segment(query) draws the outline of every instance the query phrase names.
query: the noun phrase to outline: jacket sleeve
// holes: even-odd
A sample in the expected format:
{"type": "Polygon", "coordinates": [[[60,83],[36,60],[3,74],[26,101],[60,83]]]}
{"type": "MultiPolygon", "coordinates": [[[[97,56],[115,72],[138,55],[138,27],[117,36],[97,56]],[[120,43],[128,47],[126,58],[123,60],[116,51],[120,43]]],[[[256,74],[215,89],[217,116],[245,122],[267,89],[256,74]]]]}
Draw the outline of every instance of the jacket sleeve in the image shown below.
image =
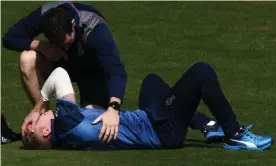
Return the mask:
{"type": "MultiPolygon", "coordinates": [[[[127,75],[125,71],[124,66],[121,61],[117,47],[108,28],[106,24],[98,24],[90,33],[87,38],[86,45],[86,47],[93,48],[90,50],[95,50],[97,58],[98,58],[101,66],[103,68],[108,89],[109,95],[109,97],[116,97],[122,100],[123,100],[124,95],[127,81],[127,75]]],[[[93,53],[92,51],[91,54],[93,53]]]]}
{"type": "Polygon", "coordinates": [[[4,35],[2,41],[5,48],[16,51],[21,51],[28,50],[30,49],[30,45],[34,37],[35,37],[40,34],[40,27],[39,27],[41,16],[41,8],[39,8],[32,12],[28,15],[22,18],[16,23],[8,29],[8,30],[4,35]]]}

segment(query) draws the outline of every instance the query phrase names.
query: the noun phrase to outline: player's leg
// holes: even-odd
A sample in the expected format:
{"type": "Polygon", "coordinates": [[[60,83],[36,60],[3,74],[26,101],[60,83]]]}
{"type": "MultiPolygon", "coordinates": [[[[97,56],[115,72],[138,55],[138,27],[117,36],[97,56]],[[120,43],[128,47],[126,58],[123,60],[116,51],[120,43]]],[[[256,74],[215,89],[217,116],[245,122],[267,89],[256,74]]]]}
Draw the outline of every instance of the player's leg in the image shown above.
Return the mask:
{"type": "Polygon", "coordinates": [[[153,116],[149,116],[150,120],[151,120],[160,140],[164,146],[169,148],[178,147],[182,145],[187,132],[188,127],[191,123],[194,116],[197,108],[201,99],[199,92],[200,90],[198,76],[199,76],[197,63],[187,70],[184,74],[171,89],[169,93],[166,95],[165,99],[161,101],[160,107],[157,110],[153,116]]]}
{"type": "Polygon", "coordinates": [[[207,143],[219,143],[224,141],[225,134],[224,133],[222,129],[216,120],[209,117],[202,113],[197,111],[194,116],[190,124],[190,128],[194,130],[198,130],[201,131],[205,138],[207,143]]]}
{"type": "Polygon", "coordinates": [[[170,90],[170,86],[163,81],[158,75],[154,74],[149,74],[144,78],[140,89],[139,98],[139,103],[138,108],[144,110],[146,109],[150,111],[155,109],[157,102],[165,96],[170,90]]]}
{"type": "MultiPolygon", "coordinates": [[[[157,75],[155,74],[148,74],[143,80],[140,91],[139,100],[139,104],[138,108],[146,111],[149,116],[155,116],[153,115],[149,115],[155,112],[156,108],[156,107],[159,103],[158,102],[162,100],[170,91],[170,87],[166,82],[165,84],[164,80],[157,75]]],[[[204,135],[206,139],[206,141],[212,143],[219,142],[224,139],[224,135],[223,131],[215,120],[197,111],[194,116],[192,121],[191,122],[190,126],[192,129],[201,131],[204,135]]]]}
{"type": "Polygon", "coordinates": [[[229,103],[222,92],[215,71],[208,64],[200,62],[192,66],[180,79],[174,86],[164,102],[164,108],[157,113],[163,117],[163,121],[154,121],[154,126],[162,143],[166,146],[172,147],[182,143],[187,131],[188,126],[193,118],[196,109],[201,99],[203,100],[222,127],[228,139],[226,148],[231,149],[239,149],[241,148],[253,150],[264,149],[270,146],[272,142],[272,138],[270,137],[256,136],[243,127],[237,122],[236,117],[229,103]]]}
{"type": "Polygon", "coordinates": [[[191,129],[196,130],[204,130],[204,128],[207,124],[211,122],[212,123],[216,122],[215,121],[215,119],[213,119],[209,117],[208,117],[204,114],[198,111],[196,112],[195,113],[195,114],[192,120],[190,125],[191,129]]]}

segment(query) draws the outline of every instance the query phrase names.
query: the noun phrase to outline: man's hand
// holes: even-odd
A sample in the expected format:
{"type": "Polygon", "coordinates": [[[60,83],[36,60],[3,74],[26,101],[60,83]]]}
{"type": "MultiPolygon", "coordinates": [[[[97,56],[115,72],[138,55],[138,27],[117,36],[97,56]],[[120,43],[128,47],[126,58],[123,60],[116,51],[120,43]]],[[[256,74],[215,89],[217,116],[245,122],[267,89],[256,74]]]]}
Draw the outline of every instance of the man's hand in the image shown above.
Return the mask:
{"type": "Polygon", "coordinates": [[[43,54],[43,56],[47,58],[48,60],[53,61],[57,61],[63,59],[63,58],[67,60],[68,58],[67,52],[53,44],[36,40],[34,40],[31,45],[31,49],[32,49],[39,52],[43,54]]]}
{"type": "Polygon", "coordinates": [[[27,127],[30,123],[32,125],[32,129],[31,132],[34,132],[36,124],[40,116],[40,113],[37,111],[32,110],[25,118],[22,127],[21,125],[22,136],[26,135],[24,134],[28,132],[29,132],[27,127]]]}
{"type": "Polygon", "coordinates": [[[119,116],[118,111],[115,110],[111,107],[109,107],[106,112],[105,112],[101,115],[95,120],[91,123],[95,124],[101,121],[102,121],[103,124],[100,132],[99,139],[99,140],[106,141],[107,141],[108,144],[112,139],[116,140],[118,135],[119,123],[119,116]]]}
{"type": "Polygon", "coordinates": [[[48,107],[48,103],[47,103],[43,101],[39,102],[38,102],[33,109],[25,118],[23,123],[21,127],[22,136],[26,135],[25,134],[25,133],[30,132],[34,132],[35,130],[36,124],[39,119],[41,113],[45,112],[46,110],[47,112],[48,107]],[[32,127],[31,131],[28,131],[28,125],[30,125],[30,123],[32,127]]]}

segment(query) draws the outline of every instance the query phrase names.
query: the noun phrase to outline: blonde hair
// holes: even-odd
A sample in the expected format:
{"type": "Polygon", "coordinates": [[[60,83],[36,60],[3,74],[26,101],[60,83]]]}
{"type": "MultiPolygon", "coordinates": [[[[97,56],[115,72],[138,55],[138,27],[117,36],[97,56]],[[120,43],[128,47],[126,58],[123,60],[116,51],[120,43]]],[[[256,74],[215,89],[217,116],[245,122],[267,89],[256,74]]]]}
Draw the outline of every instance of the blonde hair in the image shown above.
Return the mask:
{"type": "Polygon", "coordinates": [[[32,150],[46,149],[50,149],[51,147],[52,146],[48,144],[44,144],[39,142],[38,141],[35,136],[34,132],[28,132],[22,139],[23,145],[23,149],[32,150]]]}
{"type": "Polygon", "coordinates": [[[33,150],[37,149],[41,149],[41,146],[39,142],[37,141],[33,132],[27,132],[25,136],[23,138],[22,136],[23,147],[24,149],[33,150]]]}

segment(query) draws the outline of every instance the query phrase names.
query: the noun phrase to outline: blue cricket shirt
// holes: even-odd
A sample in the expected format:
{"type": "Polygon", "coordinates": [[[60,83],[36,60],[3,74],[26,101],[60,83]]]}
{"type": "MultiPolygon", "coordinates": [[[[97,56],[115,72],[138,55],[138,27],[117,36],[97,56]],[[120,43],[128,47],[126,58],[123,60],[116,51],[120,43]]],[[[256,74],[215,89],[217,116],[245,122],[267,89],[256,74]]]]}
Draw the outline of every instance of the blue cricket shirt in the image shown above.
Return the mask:
{"type": "Polygon", "coordinates": [[[106,110],[99,109],[80,108],[73,102],[61,99],[57,101],[57,109],[55,114],[55,118],[52,122],[52,126],[51,141],[54,148],[83,149],[89,150],[92,149],[112,149],[116,150],[123,149],[142,149],[149,148],[153,149],[160,148],[161,144],[148,118],[146,113],[142,110],[137,110],[133,112],[127,111],[120,111],[120,119],[119,130],[117,140],[114,140],[109,143],[103,143],[98,139],[102,125],[102,121],[95,125],[91,123],[106,110]]]}

